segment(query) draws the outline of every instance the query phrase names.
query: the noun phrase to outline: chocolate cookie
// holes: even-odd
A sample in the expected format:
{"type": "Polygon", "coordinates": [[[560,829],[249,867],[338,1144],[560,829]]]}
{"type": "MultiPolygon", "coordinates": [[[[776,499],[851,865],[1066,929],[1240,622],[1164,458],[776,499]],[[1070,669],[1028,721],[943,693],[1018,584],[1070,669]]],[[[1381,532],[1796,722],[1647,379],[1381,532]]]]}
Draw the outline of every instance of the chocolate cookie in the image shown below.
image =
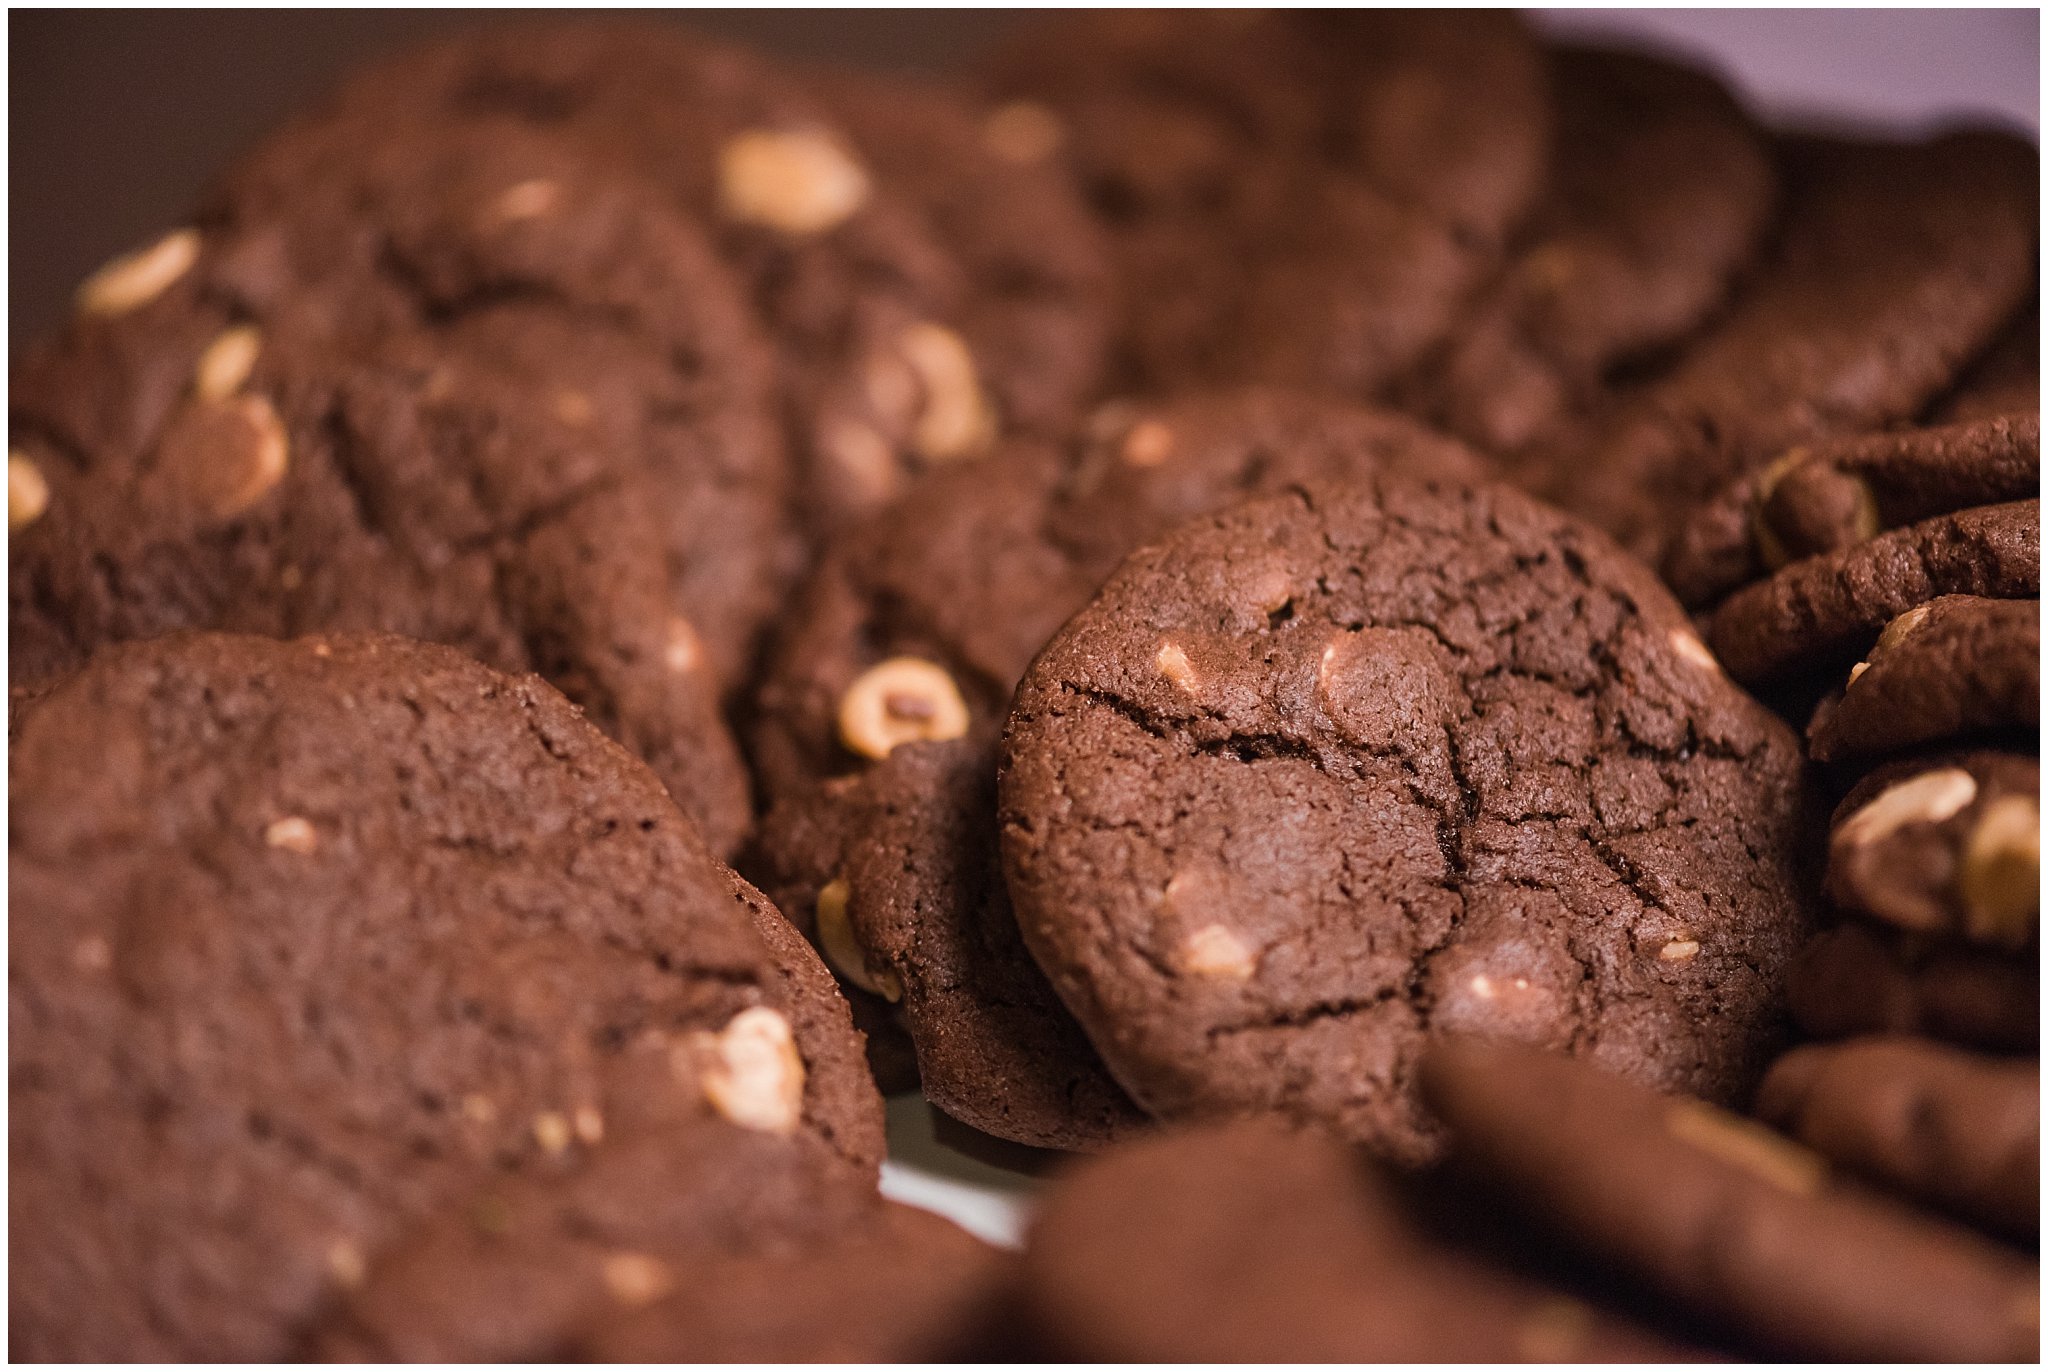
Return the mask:
{"type": "Polygon", "coordinates": [[[1830,839],[1826,893],[1838,908],[1884,921],[1905,932],[2014,948],[2028,946],[2038,930],[2039,767],[2036,758],[1986,752],[1942,756],[1880,768],[1850,791],[1838,807],[1830,839]]]}
{"type": "Polygon", "coordinates": [[[1777,1039],[1782,973],[1808,922],[1800,850],[1811,832],[1802,761],[1790,732],[1728,681],[1653,577],[1598,534],[1510,489],[1367,479],[1348,486],[1311,484],[1192,522],[1133,556],[1031,666],[1007,724],[1001,795],[1003,861],[1019,925],[1054,986],[1137,1101],[1164,1119],[1259,1110],[1324,1120],[1396,1157],[1428,1156],[1440,1142],[1414,1099],[1414,1062],[1434,1035],[1482,1028],[1580,1052],[1640,1079],[1729,1099],[1747,1090],[1777,1039]]]}
{"type": "Polygon", "coordinates": [[[1900,615],[1880,634],[1866,661],[1853,666],[1843,691],[1823,702],[1808,728],[1809,753],[1817,762],[1880,753],[1992,731],[2037,732],[2039,712],[2040,602],[1984,599],[1971,596],[1940,596],[1900,615]]]}
{"type": "Polygon", "coordinates": [[[1290,1131],[1270,1121],[1242,1121],[1138,1141],[1078,1167],[1048,1191],[1024,1261],[1027,1311],[1035,1329],[1061,1356],[1087,1361],[1389,1362],[1671,1360],[1686,1352],[1557,1288],[1488,1260],[1433,1224],[1427,1198],[1324,1133],[1290,1131]]]}
{"type": "Polygon", "coordinates": [[[233,205],[88,281],[73,324],[19,366],[12,390],[11,471],[35,471],[41,497],[33,519],[17,526],[10,556],[11,674],[17,684],[71,668],[99,644],[193,626],[286,635],[328,628],[376,628],[454,644],[506,670],[540,670],[652,765],[720,851],[731,849],[749,819],[745,769],[718,713],[721,689],[737,680],[776,589],[785,489],[764,356],[739,300],[698,234],[634,182],[581,166],[551,142],[510,131],[421,133],[401,147],[341,157],[321,134],[281,136],[272,151],[303,150],[308,186],[296,203],[233,205]]]}
{"type": "Polygon", "coordinates": [[[1884,531],[1975,506],[2008,502],[2039,493],[2039,416],[2022,414],[1933,427],[1886,431],[1798,446],[1767,466],[1736,479],[1684,518],[1663,565],[1665,580],[1688,606],[1708,606],[1739,586],[1806,557],[1843,551],[1884,531]]]}
{"type": "Polygon", "coordinates": [[[1669,525],[1714,490],[1799,443],[1909,419],[1949,386],[2016,308],[2031,284],[2039,160],[2032,145],[1995,133],[1955,133],[1919,145],[1807,141],[1786,145],[1788,209],[1774,248],[1716,326],[1619,407],[1589,451],[1575,438],[1559,447],[1551,489],[1566,507],[1589,516],[1655,562],[1669,534],[1669,525]]]}
{"type": "Polygon", "coordinates": [[[1705,73],[1645,55],[1564,46],[1548,52],[1557,123],[1545,186],[1503,269],[1462,313],[1452,339],[1402,386],[1404,404],[1490,452],[1523,450],[1570,417],[1594,409],[1616,367],[1683,336],[1720,302],[1736,270],[1747,262],[1767,226],[1777,179],[1762,136],[1719,82],[1705,73]]]}
{"type": "Polygon", "coordinates": [[[1946,423],[2025,414],[2039,415],[2039,357],[2040,323],[2038,295],[2030,297],[1984,353],[1966,371],[1953,390],[1933,410],[1934,421],[1946,423]]]}
{"type": "Polygon", "coordinates": [[[1803,559],[1731,595],[1706,621],[1708,640],[1733,677],[1758,685],[1853,660],[1870,647],[1889,623],[1938,596],[1958,595],[2008,599],[2039,598],[2039,501],[2029,500],[1962,510],[1885,532],[1841,551],[1803,559]]]}
{"type": "Polygon", "coordinates": [[[1254,389],[1156,404],[1106,406],[1067,453],[1012,449],[991,462],[936,475],[880,520],[837,541],[812,578],[774,650],[760,695],[754,757],[776,805],[764,822],[753,864],[773,896],[799,920],[817,910],[822,944],[854,983],[899,999],[917,1049],[927,1097],[956,1117],[1006,1139],[1064,1148],[1096,1145],[1140,1118],[1104,1073],[1019,942],[996,862],[993,795],[995,738],[1015,684],[1034,654],[1134,545],[1241,494],[1312,477],[1367,477],[1380,470],[1472,476],[1482,465],[1468,450],[1401,417],[1284,392],[1254,389]]]}
{"type": "Polygon", "coordinates": [[[1516,1044],[1457,1038],[1436,1044],[1423,1068],[1427,1099],[1446,1124],[1462,1161],[1508,1186],[1545,1222],[1663,1290],[1667,1297],[1730,1323],[1735,1332],[1771,1351],[1795,1357],[1895,1360],[2032,1361],[2038,1346],[2038,1269],[2034,1263],[1977,1235],[1831,1181],[1823,1158],[1762,1126],[1690,1098],[1665,1096],[1586,1063],[1516,1044]]]}
{"type": "MultiPolygon", "coordinates": [[[[879,1101],[845,1070],[859,1055],[843,1007],[802,1003],[830,989],[792,990],[753,925],[746,888],[713,858],[653,777],[536,677],[506,678],[448,649],[387,637],[262,638],[186,633],[102,651],[83,671],[18,710],[10,762],[11,1294],[14,1347],[31,1358],[282,1358],[404,1230],[492,1178],[558,1167],[659,1103],[790,1187],[870,1192],[879,1148],[879,1101]],[[614,1088],[621,1066],[653,1059],[667,1091],[614,1088]]],[[[679,1162],[670,1189],[691,1189],[679,1162]]]]}
{"type": "Polygon", "coordinates": [[[1758,1093],[1756,1115],[1838,1164],[1883,1185],[2026,1241],[2038,1236],[2040,1201],[2040,1085],[2038,1061],[1988,1058],[1922,1039],[1880,1038],[1796,1049],[1773,1066],[1758,1093]]]}
{"type": "Polygon", "coordinates": [[[1922,1035],[1998,1052],[2032,1052],[2038,1048],[2040,984],[2036,966],[2004,955],[1915,938],[1851,921],[1816,936],[1798,955],[1787,978],[1787,1005],[1798,1027],[1813,1038],[1832,1039],[1869,1034],[1922,1035]]]}

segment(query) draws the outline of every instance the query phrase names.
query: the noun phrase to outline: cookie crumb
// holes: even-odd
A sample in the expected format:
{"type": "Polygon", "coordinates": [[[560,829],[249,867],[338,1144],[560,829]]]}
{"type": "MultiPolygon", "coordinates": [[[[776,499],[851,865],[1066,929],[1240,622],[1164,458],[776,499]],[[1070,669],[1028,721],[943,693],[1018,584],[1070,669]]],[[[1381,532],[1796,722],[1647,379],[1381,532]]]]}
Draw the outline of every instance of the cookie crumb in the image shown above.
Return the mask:
{"type": "Polygon", "coordinates": [[[80,285],[75,301],[83,313],[114,317],[137,309],[161,295],[189,271],[198,259],[201,241],[196,229],[180,228],[149,246],[106,263],[80,285]]]}

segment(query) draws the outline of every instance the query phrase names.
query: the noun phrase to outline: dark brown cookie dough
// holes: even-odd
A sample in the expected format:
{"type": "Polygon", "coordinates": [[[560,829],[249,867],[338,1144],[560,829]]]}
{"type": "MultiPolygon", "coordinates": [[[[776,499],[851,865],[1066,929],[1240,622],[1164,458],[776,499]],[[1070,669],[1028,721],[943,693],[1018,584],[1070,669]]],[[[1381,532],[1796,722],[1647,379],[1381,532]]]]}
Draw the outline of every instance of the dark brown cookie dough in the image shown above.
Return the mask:
{"type": "Polygon", "coordinates": [[[1664,578],[1687,606],[1710,605],[1736,588],[1802,558],[1844,550],[1880,532],[1974,506],[2008,502],[2038,494],[2040,483],[2038,415],[2022,415],[1861,435],[1798,446],[1760,470],[1743,475],[1684,517],[1663,565],[1664,578]]]}
{"type": "Polygon", "coordinates": [[[785,490],[763,351],[735,293],[696,231],[635,183],[581,166],[550,141],[504,131],[431,133],[344,160],[313,134],[281,136],[272,150],[304,149],[308,185],[297,203],[233,205],[159,243],[144,265],[185,244],[144,299],[131,261],[88,283],[74,323],[17,368],[11,395],[12,454],[38,472],[47,497],[37,519],[16,531],[10,554],[10,672],[17,684],[73,667],[98,644],[192,626],[287,635],[328,628],[376,628],[454,644],[506,670],[540,670],[652,766],[721,851],[731,849],[749,819],[744,767],[719,715],[720,691],[737,680],[776,590],[785,490]],[[109,281],[129,283],[117,309],[102,297],[109,281]]]}
{"type": "Polygon", "coordinates": [[[1784,1356],[1882,1360],[2033,1361],[2038,1345],[2038,1267],[2019,1254],[1930,1217],[1833,1183],[1823,1158],[1760,1125],[1691,1098],[1666,1096],[1571,1058],[1514,1044],[1457,1038],[1434,1046],[1423,1070],[1428,1102],[1445,1120],[1458,1158],[1509,1187],[1541,1219],[1656,1286],[1670,1298],[1727,1322],[1739,1336],[1784,1356]]]}
{"type": "Polygon", "coordinates": [[[2038,928],[2039,844],[2039,770],[2036,758],[1992,752],[1970,752],[1921,759],[1880,768],[1853,788],[1837,807],[1830,840],[1826,893],[1839,909],[1878,919],[1904,932],[2014,948],[2026,947],[2038,928]]]}
{"type": "Polygon", "coordinates": [[[1816,936],[1796,957],[1787,980],[1788,1008],[1801,1031],[1818,1039],[1835,1039],[1867,1034],[1921,1035],[1998,1052],[2032,1052],[2038,1048],[2040,986],[2037,966],[2005,955],[1921,939],[1850,921],[1816,936]]]}
{"type": "Polygon", "coordinates": [[[1091,1362],[1390,1362],[1671,1360],[1686,1352],[1552,1285],[1515,1272],[1440,1232],[1414,1190],[1331,1136],[1247,1120],[1139,1141],[1077,1167],[1048,1191],[1024,1261],[1027,1311],[1036,1333],[1062,1356],[1091,1362]]]}
{"type": "Polygon", "coordinates": [[[1706,621],[1708,640],[1733,677],[1750,684],[1759,684],[1854,661],[1872,645],[1889,622],[1939,596],[1958,595],[2006,599],[2039,598],[2039,500],[2027,500],[1946,514],[1880,534],[1843,550],[1800,560],[1730,596],[1706,621]]]}
{"type": "Polygon", "coordinates": [[[2016,308],[2030,285],[2037,216],[2038,156],[2032,145],[2004,135],[1964,131],[1915,145],[1803,140],[1785,145],[1788,210],[1775,244],[1716,326],[1619,406],[1590,449],[1574,438],[1560,447],[1550,488],[1565,506],[1593,518],[1636,550],[1659,560],[1672,523],[1718,487],[1803,442],[1911,418],[1949,386],[2016,308]]]}
{"type": "Polygon", "coordinates": [[[1777,1040],[1782,973],[1808,922],[1801,851],[1812,829],[1797,741],[1722,674],[1655,579],[1600,535],[1510,489],[1376,480],[1303,487],[1192,522],[1133,556],[1031,666],[1008,721],[1001,795],[1003,860],[1020,928],[1053,984],[1133,1097],[1165,1119],[1262,1110],[1327,1121],[1397,1157],[1427,1156],[1440,1142],[1414,1101],[1413,1067],[1427,1041],[1448,1031],[1487,1029],[1578,1052],[1642,1080],[1728,1099],[1747,1090],[1777,1040]]]}
{"type": "Polygon", "coordinates": [[[1034,654],[1134,545],[1241,494],[1312,477],[1365,477],[1381,470],[1471,476],[1482,465],[1468,450],[1401,417],[1286,392],[1255,389],[1153,404],[1106,406],[1067,453],[1015,448],[986,463],[935,476],[883,518],[837,542],[811,579],[775,649],[760,697],[755,759],[777,804],[764,822],[752,866],[782,907],[804,922],[825,897],[854,945],[835,949],[836,929],[822,941],[855,983],[896,994],[917,1046],[927,1097],[956,1117],[998,1136],[1045,1146],[1091,1147],[1139,1121],[1020,945],[996,864],[993,795],[995,737],[1015,683],[1034,654]],[[918,704],[911,718],[870,717],[847,703],[894,697],[918,704]]]}
{"type": "Polygon", "coordinates": [[[1500,272],[1463,311],[1452,339],[1402,385],[1404,404],[1488,451],[1507,453],[1526,448],[1568,418],[1595,408],[1615,367],[1684,336],[1720,303],[1737,269],[1746,264],[1768,224],[1777,178],[1763,137],[1713,76],[1646,55],[1564,46],[1547,53],[1558,121],[1544,190],[1500,272]]]}
{"type": "Polygon", "coordinates": [[[1935,422],[1945,423],[2028,414],[2039,416],[2039,360],[2040,320],[2038,293],[2033,295],[1963,375],[1954,390],[1937,405],[1931,415],[1935,422]]]}
{"type": "Polygon", "coordinates": [[[859,1059],[850,1024],[821,980],[790,982],[754,926],[746,891],[711,855],[653,776],[536,677],[507,678],[445,648],[382,636],[298,639],[186,634],[103,650],[81,673],[18,708],[10,760],[11,1318],[16,1351],[35,1358],[282,1358],[337,1295],[361,1282],[405,1227],[468,1193],[485,1177],[516,1178],[572,1160],[658,1106],[788,1186],[870,1192],[879,1142],[879,1101],[844,1066],[859,1059]],[[652,1056],[664,1087],[615,1090],[622,1063],[652,1056]]]}
{"type": "Polygon", "coordinates": [[[1893,751],[1995,731],[2037,732],[2039,714],[2040,602],[1986,599],[1970,596],[1940,596],[1900,615],[1879,635],[1866,660],[1852,668],[1844,689],[1821,704],[1807,731],[1810,756],[1822,762],[1893,751]]]}
{"type": "Polygon", "coordinates": [[[2038,1062],[1984,1057],[1924,1039],[1874,1038],[1796,1049],[1774,1065],[1760,1088],[1754,1112],[1761,1118],[1836,1163],[1878,1183],[2023,1240],[2038,1236],[2040,1201],[2040,1083],[2038,1062]]]}

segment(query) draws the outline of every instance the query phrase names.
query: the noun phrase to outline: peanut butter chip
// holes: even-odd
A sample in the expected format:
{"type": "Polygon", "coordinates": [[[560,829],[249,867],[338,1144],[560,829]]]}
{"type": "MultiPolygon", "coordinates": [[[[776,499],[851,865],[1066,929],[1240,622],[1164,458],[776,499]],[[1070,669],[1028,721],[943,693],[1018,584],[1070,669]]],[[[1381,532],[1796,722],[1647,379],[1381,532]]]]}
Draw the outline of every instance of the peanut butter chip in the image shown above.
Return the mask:
{"type": "Polygon", "coordinates": [[[261,351],[261,333],[255,326],[243,324],[231,327],[219,334],[206,348],[195,365],[194,392],[203,399],[216,400],[225,399],[239,390],[251,374],[261,351]]]}
{"type": "Polygon", "coordinates": [[[837,877],[819,891],[815,907],[818,941],[827,962],[845,979],[862,989],[894,1003],[902,999],[901,981],[887,968],[873,969],[852,930],[848,914],[851,887],[844,877],[837,877]]]}
{"type": "Polygon", "coordinates": [[[1759,1124],[1696,1100],[1682,1100],[1671,1103],[1665,1115],[1666,1130],[1675,1138],[1725,1163],[1740,1169],[1781,1190],[1800,1196],[1814,1196],[1821,1190],[1827,1173],[1823,1158],[1759,1124]]]}
{"type": "Polygon", "coordinates": [[[1220,924],[1211,924],[1197,930],[1183,942],[1180,952],[1180,967],[1187,973],[1201,977],[1242,981],[1252,977],[1256,966],[1252,952],[1235,934],[1220,924]]]}
{"type": "Polygon", "coordinates": [[[559,201],[560,189],[558,183],[547,179],[530,179],[516,184],[503,191],[492,205],[492,217],[502,222],[511,222],[541,217],[551,212],[559,201]]]}
{"type": "Polygon", "coordinates": [[[318,843],[317,831],[309,821],[300,816],[290,816],[271,822],[263,832],[266,845],[300,854],[308,854],[316,850],[318,843]]]}
{"type": "Polygon", "coordinates": [[[1843,821],[1832,836],[1832,845],[1859,846],[1880,842],[1908,824],[1943,822],[1969,805],[1976,797],[1978,785],[1969,772],[1959,768],[1943,768],[1920,774],[1890,786],[1843,821]]]}
{"type": "Polygon", "coordinates": [[[1964,907],[1966,932],[1977,940],[2018,948],[2026,944],[2039,922],[2039,817],[2037,800],[2029,796],[2005,796],[1989,804],[1978,818],[1965,850],[1957,883],[1964,907]]]}
{"type": "Polygon", "coordinates": [[[969,725],[969,712],[952,677],[936,664],[909,656],[886,660],[862,674],[842,696],[838,715],[839,735],[847,747],[856,753],[876,760],[885,757],[898,746],[915,741],[940,741],[964,736],[969,725]]]}
{"type": "Polygon", "coordinates": [[[1134,425],[1125,436],[1120,449],[1123,461],[1135,467],[1148,468],[1159,466],[1171,456],[1175,441],[1172,429],[1164,422],[1149,418],[1134,425]]]}
{"type": "Polygon", "coordinates": [[[1698,668],[1717,673],[1721,670],[1718,660],[1704,642],[1691,632],[1684,629],[1673,629],[1669,635],[1670,646],[1679,656],[1698,668]]]}
{"type": "Polygon", "coordinates": [[[908,326],[899,337],[900,348],[922,385],[922,401],[912,433],[912,448],[924,458],[936,461],[962,457],[983,448],[993,436],[993,425],[981,390],[971,351],[957,333],[940,325],[926,322],[908,326]]]}
{"type": "Polygon", "coordinates": [[[1032,165],[1045,161],[1056,152],[1066,136],[1065,126],[1058,116],[1044,106],[1028,101],[1016,101],[999,106],[986,117],[981,131],[984,149],[997,157],[1017,165],[1032,165]]]}
{"type": "Polygon", "coordinates": [[[34,461],[18,450],[10,450],[9,467],[9,531],[17,532],[31,524],[45,513],[50,502],[50,491],[46,480],[34,461]]]}
{"type": "Polygon", "coordinates": [[[192,268],[200,252],[200,237],[196,229],[178,229],[148,247],[110,261],[82,282],[77,294],[78,309],[89,314],[112,316],[135,310],[159,296],[192,268]]]}
{"type": "Polygon", "coordinates": [[[703,657],[701,640],[690,623],[680,616],[671,616],[667,623],[663,653],[663,664],[670,672],[681,674],[694,671],[701,665],[703,657]]]}
{"type": "Polygon", "coordinates": [[[737,1126],[768,1133],[788,1134],[801,1120],[806,1071],[785,1017],[763,1006],[739,1012],[720,1032],[692,1034],[689,1045],[705,1097],[718,1113],[737,1126]]]}
{"type": "Polygon", "coordinates": [[[626,1307],[641,1307],[659,1299],[673,1288],[673,1275],[666,1264],[651,1255],[633,1252],[613,1252],[603,1259],[601,1271],[604,1286],[616,1302],[626,1307]]]}
{"type": "Polygon", "coordinates": [[[853,216],[867,200],[870,188],[867,173],[837,142],[821,132],[752,130],[734,137],[720,151],[717,194],[723,214],[740,222],[758,224],[797,236],[827,231],[853,216]]]}

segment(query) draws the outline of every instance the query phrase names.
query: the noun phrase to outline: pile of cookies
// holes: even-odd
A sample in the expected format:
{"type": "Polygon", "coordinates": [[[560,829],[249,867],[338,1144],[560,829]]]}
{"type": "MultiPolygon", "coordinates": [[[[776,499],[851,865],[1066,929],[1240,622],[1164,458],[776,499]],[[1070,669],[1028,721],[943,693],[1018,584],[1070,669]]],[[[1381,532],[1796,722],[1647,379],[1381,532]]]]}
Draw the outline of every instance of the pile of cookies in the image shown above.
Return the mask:
{"type": "Polygon", "coordinates": [[[1140,12],[1041,19],[947,86],[785,65],[660,24],[554,21],[478,28],[365,69],[229,168],[181,225],[84,281],[66,327],[14,361],[10,424],[10,1331],[27,1359],[1659,1359],[1700,1355],[2027,1360],[2038,1354],[2038,155],[2030,142],[1978,129],[1913,142],[1767,131],[1711,76],[1659,56],[1548,44],[1497,12],[1140,12]],[[1020,1255],[878,1195],[884,1094],[914,1090],[957,1123],[1010,1143],[1096,1155],[1061,1165],[1020,1255]]]}

